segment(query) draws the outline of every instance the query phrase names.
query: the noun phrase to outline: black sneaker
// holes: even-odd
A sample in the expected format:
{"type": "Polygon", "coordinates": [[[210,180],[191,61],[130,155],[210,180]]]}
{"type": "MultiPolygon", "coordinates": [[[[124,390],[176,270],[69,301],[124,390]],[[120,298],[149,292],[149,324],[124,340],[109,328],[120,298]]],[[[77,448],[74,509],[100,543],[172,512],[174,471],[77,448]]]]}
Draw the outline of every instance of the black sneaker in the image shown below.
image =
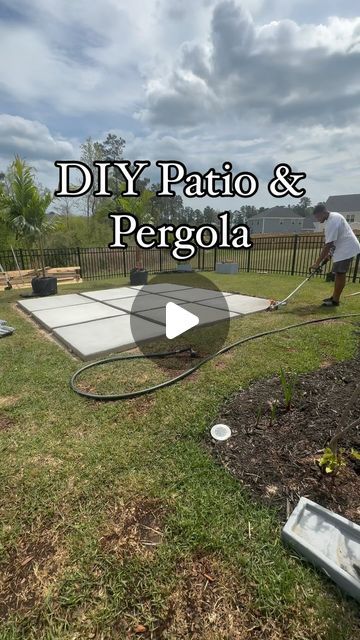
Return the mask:
{"type": "Polygon", "coordinates": [[[339,302],[334,301],[332,298],[331,299],[325,300],[321,306],[326,307],[337,307],[339,306],[339,302]]]}

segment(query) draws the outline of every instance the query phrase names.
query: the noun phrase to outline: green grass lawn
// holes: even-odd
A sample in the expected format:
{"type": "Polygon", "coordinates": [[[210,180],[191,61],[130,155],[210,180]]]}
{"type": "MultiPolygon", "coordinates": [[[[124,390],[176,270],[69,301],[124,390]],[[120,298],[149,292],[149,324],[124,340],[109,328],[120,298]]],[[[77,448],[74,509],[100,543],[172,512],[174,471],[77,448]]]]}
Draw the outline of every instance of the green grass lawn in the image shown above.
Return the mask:
{"type": "MultiPolygon", "coordinates": [[[[346,321],[312,326],[251,342],[209,363],[185,381],[149,396],[120,403],[98,403],[80,398],[68,389],[69,376],[82,364],[54,342],[14,306],[20,291],[0,292],[0,316],[17,329],[13,336],[0,340],[0,433],[1,505],[0,639],[64,640],[142,638],[237,640],[355,640],[360,637],[358,605],[346,598],[325,577],[284,548],[280,540],[281,525],[275,513],[251,500],[245,489],[222,468],[216,466],[202,444],[224,400],[256,378],[278,374],[281,366],[296,373],[314,370],[326,362],[350,358],[358,347],[353,325],[346,321]]],[[[257,314],[231,322],[228,342],[262,331],[314,318],[360,311],[360,297],[347,298],[339,309],[322,311],[318,306],[332,286],[317,278],[301,291],[295,300],[280,312],[257,314]]],[[[296,286],[302,278],[248,274],[225,276],[213,274],[208,276],[220,289],[280,299],[296,286]]],[[[112,391],[140,387],[165,377],[150,361],[125,366],[118,363],[87,378],[89,386],[112,391]]],[[[128,283],[124,278],[63,287],[60,294],[128,283]]],[[[346,294],[359,290],[359,285],[348,284],[346,294]]],[[[207,329],[209,340],[216,327],[207,329]]]]}

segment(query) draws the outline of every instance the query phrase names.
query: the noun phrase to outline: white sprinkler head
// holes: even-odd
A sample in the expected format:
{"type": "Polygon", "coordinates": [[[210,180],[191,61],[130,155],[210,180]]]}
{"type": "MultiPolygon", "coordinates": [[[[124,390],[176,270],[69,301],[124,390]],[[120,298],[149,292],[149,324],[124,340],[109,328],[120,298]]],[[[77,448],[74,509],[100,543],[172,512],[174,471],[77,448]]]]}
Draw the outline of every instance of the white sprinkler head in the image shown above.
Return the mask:
{"type": "Polygon", "coordinates": [[[220,441],[225,441],[231,437],[231,430],[228,425],[222,424],[217,424],[212,427],[211,431],[211,435],[215,440],[220,441]]]}

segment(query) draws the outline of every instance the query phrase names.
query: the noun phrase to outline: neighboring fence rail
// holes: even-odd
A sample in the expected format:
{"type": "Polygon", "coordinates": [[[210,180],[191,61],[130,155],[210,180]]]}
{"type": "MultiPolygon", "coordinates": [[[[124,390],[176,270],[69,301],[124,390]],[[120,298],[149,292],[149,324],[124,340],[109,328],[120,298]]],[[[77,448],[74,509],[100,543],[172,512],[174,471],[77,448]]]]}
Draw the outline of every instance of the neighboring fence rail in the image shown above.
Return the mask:
{"type": "MultiPolygon", "coordinates": [[[[198,250],[196,255],[190,261],[194,270],[214,271],[218,262],[235,261],[239,266],[239,271],[263,273],[273,273],[293,275],[307,275],[310,266],[318,257],[324,242],[323,235],[269,235],[253,237],[253,246],[251,250],[220,249],[198,250]]],[[[68,267],[79,266],[82,279],[91,279],[121,276],[128,276],[130,271],[138,262],[139,250],[135,247],[129,247],[125,250],[102,248],[85,248],[78,247],[63,249],[45,249],[45,262],[47,267],[68,267]]],[[[0,263],[4,270],[31,269],[40,265],[40,254],[36,249],[20,249],[0,251],[0,263]]],[[[150,274],[175,271],[177,267],[177,261],[173,259],[168,249],[151,249],[141,251],[143,266],[150,274]]],[[[347,277],[352,282],[360,281],[360,254],[354,259],[347,277]]],[[[332,268],[329,264],[326,269],[326,273],[332,268]]]]}

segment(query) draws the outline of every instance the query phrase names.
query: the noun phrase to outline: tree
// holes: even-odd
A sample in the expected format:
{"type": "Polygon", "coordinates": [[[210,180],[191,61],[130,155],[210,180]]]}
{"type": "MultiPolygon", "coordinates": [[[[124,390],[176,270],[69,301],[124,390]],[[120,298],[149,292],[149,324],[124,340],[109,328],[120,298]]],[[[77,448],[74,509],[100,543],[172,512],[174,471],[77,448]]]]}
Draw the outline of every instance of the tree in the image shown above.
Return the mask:
{"type": "MultiPolygon", "coordinates": [[[[98,149],[103,160],[108,161],[118,161],[122,159],[124,149],[126,142],[122,137],[118,137],[116,134],[108,133],[106,138],[103,142],[95,143],[96,149],[98,149]]],[[[108,179],[109,188],[113,193],[116,198],[120,193],[120,187],[122,180],[121,176],[117,168],[113,168],[109,173],[109,181],[108,179]]]]}
{"type": "Polygon", "coordinates": [[[310,213],[312,209],[311,204],[311,199],[305,196],[300,199],[300,200],[298,204],[292,207],[294,211],[303,217],[304,217],[310,213]]]}
{"type": "Polygon", "coordinates": [[[218,213],[215,209],[207,205],[204,209],[203,214],[203,218],[204,224],[217,224],[219,221],[217,217],[218,213]]]}
{"type": "Polygon", "coordinates": [[[6,198],[4,180],[5,175],[3,172],[0,176],[0,249],[4,249],[10,247],[13,240],[13,234],[7,222],[7,217],[6,198]]]}
{"type": "MultiPolygon", "coordinates": [[[[69,228],[69,221],[71,216],[79,213],[80,201],[79,203],[80,198],[76,198],[69,196],[64,196],[60,197],[54,196],[54,212],[58,215],[64,218],[66,222],[66,227],[69,228]]],[[[76,185],[70,185],[70,190],[76,190],[76,185]]]]}
{"type": "MultiPolygon", "coordinates": [[[[109,132],[106,137],[102,142],[94,141],[89,137],[80,145],[81,151],[80,160],[92,168],[95,161],[106,161],[111,162],[121,160],[126,143],[123,138],[109,132]]],[[[94,177],[93,186],[90,192],[84,196],[80,196],[85,200],[85,210],[88,220],[94,215],[101,203],[110,199],[110,196],[104,197],[95,197],[94,193],[98,188],[98,182],[97,171],[94,171],[94,177]]],[[[108,168],[108,185],[109,189],[113,194],[113,200],[120,195],[121,185],[124,181],[118,169],[116,168],[108,168]]],[[[139,190],[146,187],[149,180],[139,180],[138,183],[139,190]]]]}
{"type": "Polygon", "coordinates": [[[103,142],[99,143],[94,143],[100,151],[104,159],[108,161],[117,161],[121,159],[126,142],[123,138],[119,137],[115,134],[108,133],[106,138],[103,142]]]}
{"type": "Polygon", "coordinates": [[[148,223],[153,224],[153,218],[151,214],[151,203],[153,196],[152,192],[148,190],[144,190],[138,197],[127,197],[121,196],[116,199],[115,203],[120,210],[135,215],[141,224],[148,223]]]}
{"type": "Polygon", "coordinates": [[[150,190],[152,194],[152,200],[151,204],[154,220],[156,224],[163,224],[165,223],[177,225],[183,222],[185,216],[182,198],[180,195],[165,197],[157,197],[155,193],[161,189],[160,184],[152,184],[150,190]]]}
{"type": "MultiPolygon", "coordinates": [[[[88,137],[80,146],[81,151],[80,160],[91,168],[93,168],[94,161],[99,161],[104,160],[103,150],[100,143],[93,141],[91,137],[88,137]]],[[[85,202],[85,210],[88,220],[95,213],[97,202],[96,196],[95,198],[94,193],[98,188],[98,183],[97,172],[94,171],[93,187],[87,194],[81,197],[85,202]]]]}
{"type": "Polygon", "coordinates": [[[41,190],[36,185],[33,169],[23,160],[17,155],[10,168],[8,176],[8,184],[9,194],[5,196],[5,214],[7,225],[14,230],[17,239],[21,238],[28,246],[35,243],[38,247],[40,253],[41,267],[43,275],[45,277],[44,243],[44,235],[52,225],[47,218],[46,212],[52,200],[52,196],[49,190],[41,190]]]}
{"type": "MultiPolygon", "coordinates": [[[[153,219],[151,213],[151,202],[153,197],[153,193],[146,189],[137,197],[121,197],[117,198],[116,202],[120,210],[135,215],[140,224],[147,223],[153,223],[153,219]]],[[[143,268],[143,251],[138,246],[136,249],[136,268],[143,268]]]]}

